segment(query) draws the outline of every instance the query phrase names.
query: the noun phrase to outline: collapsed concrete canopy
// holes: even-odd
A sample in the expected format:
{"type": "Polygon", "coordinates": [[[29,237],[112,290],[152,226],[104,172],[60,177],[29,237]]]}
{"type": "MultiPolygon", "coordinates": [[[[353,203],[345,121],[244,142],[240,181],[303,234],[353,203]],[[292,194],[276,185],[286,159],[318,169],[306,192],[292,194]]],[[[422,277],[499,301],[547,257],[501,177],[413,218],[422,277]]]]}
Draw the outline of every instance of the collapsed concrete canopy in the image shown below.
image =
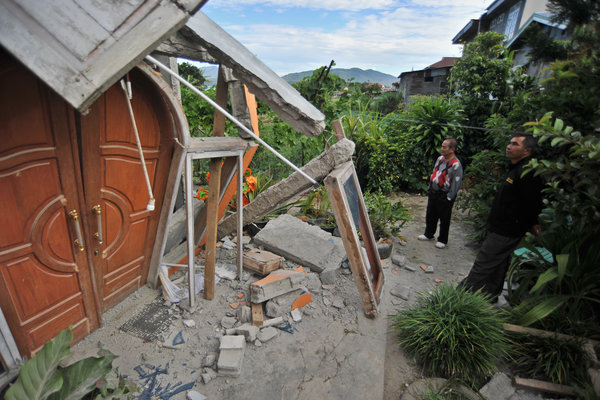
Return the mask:
{"type": "Polygon", "coordinates": [[[72,0],[41,2],[22,0],[3,0],[0,4],[0,44],[75,108],[83,112],[106,90],[144,58],[150,51],[184,24],[189,17],[204,4],[207,0],[169,0],[158,2],[151,0],[136,0],[124,2],[78,1],[72,0]]]}
{"type": "Polygon", "coordinates": [[[324,115],[301,96],[295,89],[257,58],[249,50],[201,12],[197,12],[187,23],[183,28],[157,48],[157,52],[166,55],[213,63],[219,63],[231,69],[236,77],[245,83],[251,92],[264,102],[286,122],[294,129],[309,136],[318,136],[325,128],[324,115]]]}

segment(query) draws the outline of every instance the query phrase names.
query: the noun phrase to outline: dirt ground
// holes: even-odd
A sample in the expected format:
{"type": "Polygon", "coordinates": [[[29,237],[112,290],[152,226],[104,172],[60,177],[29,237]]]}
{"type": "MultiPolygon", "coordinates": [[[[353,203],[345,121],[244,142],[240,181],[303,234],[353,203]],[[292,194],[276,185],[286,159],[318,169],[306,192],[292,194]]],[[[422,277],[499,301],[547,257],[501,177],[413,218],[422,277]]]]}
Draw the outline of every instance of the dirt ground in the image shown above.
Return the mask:
{"type": "MultiPolygon", "coordinates": [[[[241,376],[236,377],[216,376],[216,365],[210,358],[218,355],[219,339],[224,333],[225,317],[236,318],[238,311],[230,305],[245,300],[249,283],[259,278],[247,273],[242,281],[222,279],[216,287],[213,301],[204,300],[200,294],[198,307],[190,313],[173,304],[164,303],[173,318],[169,329],[158,341],[148,342],[120,330],[121,326],[145,306],[161,296],[160,291],[145,286],[103,315],[103,326],[72,348],[70,361],[93,355],[102,347],[120,356],[113,363],[121,373],[137,383],[144,392],[136,394],[133,398],[148,399],[185,399],[190,387],[210,399],[299,399],[338,398],[399,399],[406,387],[421,377],[417,367],[398,346],[387,316],[410,304],[441,281],[458,283],[468,271],[474,259],[476,250],[466,238],[471,228],[463,222],[468,218],[455,210],[450,230],[450,241],[445,249],[435,249],[435,241],[422,242],[415,238],[423,232],[426,197],[398,194],[404,205],[411,210],[413,220],[405,225],[401,232],[406,241],[395,240],[393,254],[406,257],[407,268],[392,264],[392,257],[383,260],[385,283],[379,315],[375,320],[365,318],[356,285],[349,269],[341,268],[337,273],[335,283],[326,285],[314,279],[306,286],[314,297],[310,304],[302,308],[302,321],[296,322],[287,314],[293,332],[280,331],[277,337],[264,343],[259,340],[246,344],[241,376]],[[396,296],[397,290],[408,287],[408,301],[396,296]],[[181,331],[183,344],[172,345],[173,338],[181,331]],[[433,273],[425,273],[420,265],[433,267],[433,273]],[[349,390],[353,384],[360,387],[364,392],[349,390]]],[[[235,250],[221,249],[218,256],[220,262],[234,260],[235,250]]],[[[286,262],[289,267],[297,267],[294,263],[286,262]]]]}

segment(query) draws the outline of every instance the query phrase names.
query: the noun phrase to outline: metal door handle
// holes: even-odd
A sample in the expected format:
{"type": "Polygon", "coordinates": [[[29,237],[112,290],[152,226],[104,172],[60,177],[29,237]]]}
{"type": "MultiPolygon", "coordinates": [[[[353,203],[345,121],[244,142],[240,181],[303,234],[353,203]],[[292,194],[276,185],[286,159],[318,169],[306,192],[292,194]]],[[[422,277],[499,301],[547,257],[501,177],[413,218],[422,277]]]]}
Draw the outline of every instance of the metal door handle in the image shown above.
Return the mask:
{"type": "Polygon", "coordinates": [[[78,246],[80,251],[84,251],[84,248],[82,235],[78,212],[74,209],[73,210],[69,212],[70,217],[73,219],[77,238],[74,242],[76,246],[78,246]]]}
{"type": "Polygon", "coordinates": [[[92,211],[97,217],[97,231],[94,235],[94,236],[98,241],[99,244],[103,244],[102,220],[102,215],[101,204],[100,206],[99,204],[92,207],[92,211]]]}

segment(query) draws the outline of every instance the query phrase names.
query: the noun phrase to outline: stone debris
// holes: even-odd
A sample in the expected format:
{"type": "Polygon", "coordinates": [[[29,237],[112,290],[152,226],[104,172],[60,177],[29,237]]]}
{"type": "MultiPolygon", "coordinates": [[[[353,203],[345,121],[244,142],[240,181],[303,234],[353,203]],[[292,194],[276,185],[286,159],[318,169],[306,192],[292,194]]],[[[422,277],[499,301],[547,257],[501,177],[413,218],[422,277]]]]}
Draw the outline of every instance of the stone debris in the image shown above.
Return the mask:
{"type": "Polygon", "coordinates": [[[333,269],[327,269],[322,272],[319,275],[322,284],[331,285],[335,284],[337,273],[337,271],[333,269]]]}
{"type": "Polygon", "coordinates": [[[230,317],[226,316],[222,318],[221,322],[221,326],[225,329],[233,328],[236,323],[237,323],[237,319],[234,317],[230,317]]]}
{"type": "Polygon", "coordinates": [[[300,309],[298,308],[293,310],[290,312],[292,319],[294,322],[300,322],[302,319],[302,313],[300,309]]]}
{"type": "Polygon", "coordinates": [[[515,392],[515,388],[512,384],[511,380],[506,374],[502,373],[496,373],[488,383],[479,391],[483,398],[490,400],[506,400],[510,398],[513,394],[515,392]]]}
{"type": "Polygon", "coordinates": [[[409,271],[414,272],[416,271],[416,268],[415,267],[410,265],[407,262],[407,264],[403,266],[403,268],[409,271]]]}
{"type": "Polygon", "coordinates": [[[187,320],[183,320],[184,325],[189,328],[194,328],[196,325],[195,321],[192,319],[185,319],[187,320]]]}
{"type": "Polygon", "coordinates": [[[392,256],[392,263],[400,267],[405,267],[407,264],[406,256],[397,253],[392,256]]]}
{"type": "Polygon", "coordinates": [[[250,285],[250,299],[252,303],[260,303],[292,291],[299,288],[305,277],[304,271],[300,268],[296,270],[281,269],[271,273],[261,280],[254,282],[250,285]]]}
{"type": "Polygon", "coordinates": [[[237,316],[238,320],[242,323],[245,323],[252,322],[252,312],[251,307],[245,305],[240,307],[239,307],[237,311],[237,316]]]}
{"type": "Polygon", "coordinates": [[[241,370],[245,348],[246,341],[244,335],[225,335],[221,337],[219,358],[217,364],[218,375],[225,376],[240,376],[241,370]]]}
{"type": "Polygon", "coordinates": [[[284,315],[296,308],[300,308],[311,302],[312,296],[305,288],[301,288],[274,298],[265,303],[265,314],[269,317],[273,318],[284,315]]]}
{"type": "Polygon", "coordinates": [[[187,400],[205,400],[207,399],[206,396],[205,396],[200,393],[196,391],[188,391],[186,395],[187,400]]]}
{"type": "Polygon", "coordinates": [[[402,285],[398,285],[390,290],[390,294],[391,294],[404,300],[408,300],[409,299],[410,289],[409,287],[402,285]]]}
{"type": "Polygon", "coordinates": [[[283,214],[272,220],[254,237],[254,242],[268,250],[280,255],[315,272],[320,273],[327,269],[338,269],[343,261],[347,257],[342,239],[332,235],[319,227],[307,223],[291,215],[283,214]]]}
{"type": "Polygon", "coordinates": [[[273,327],[267,327],[262,329],[261,329],[257,336],[257,339],[261,341],[260,342],[264,343],[269,341],[276,337],[278,334],[278,330],[273,327]]]}

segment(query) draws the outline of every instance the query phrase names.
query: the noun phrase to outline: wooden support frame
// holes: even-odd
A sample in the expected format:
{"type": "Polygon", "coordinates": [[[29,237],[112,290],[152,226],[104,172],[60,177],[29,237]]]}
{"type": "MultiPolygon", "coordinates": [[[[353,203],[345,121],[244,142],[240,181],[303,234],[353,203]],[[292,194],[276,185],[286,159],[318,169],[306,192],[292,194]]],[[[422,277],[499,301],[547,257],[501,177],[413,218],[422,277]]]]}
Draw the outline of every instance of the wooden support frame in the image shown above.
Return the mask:
{"type": "Polygon", "coordinates": [[[377,315],[384,282],[384,277],[378,252],[372,229],[356,173],[353,163],[349,161],[336,168],[326,177],[324,181],[341,235],[356,282],[366,315],[372,318],[377,315]],[[357,232],[360,231],[362,239],[362,245],[357,232]]]}

